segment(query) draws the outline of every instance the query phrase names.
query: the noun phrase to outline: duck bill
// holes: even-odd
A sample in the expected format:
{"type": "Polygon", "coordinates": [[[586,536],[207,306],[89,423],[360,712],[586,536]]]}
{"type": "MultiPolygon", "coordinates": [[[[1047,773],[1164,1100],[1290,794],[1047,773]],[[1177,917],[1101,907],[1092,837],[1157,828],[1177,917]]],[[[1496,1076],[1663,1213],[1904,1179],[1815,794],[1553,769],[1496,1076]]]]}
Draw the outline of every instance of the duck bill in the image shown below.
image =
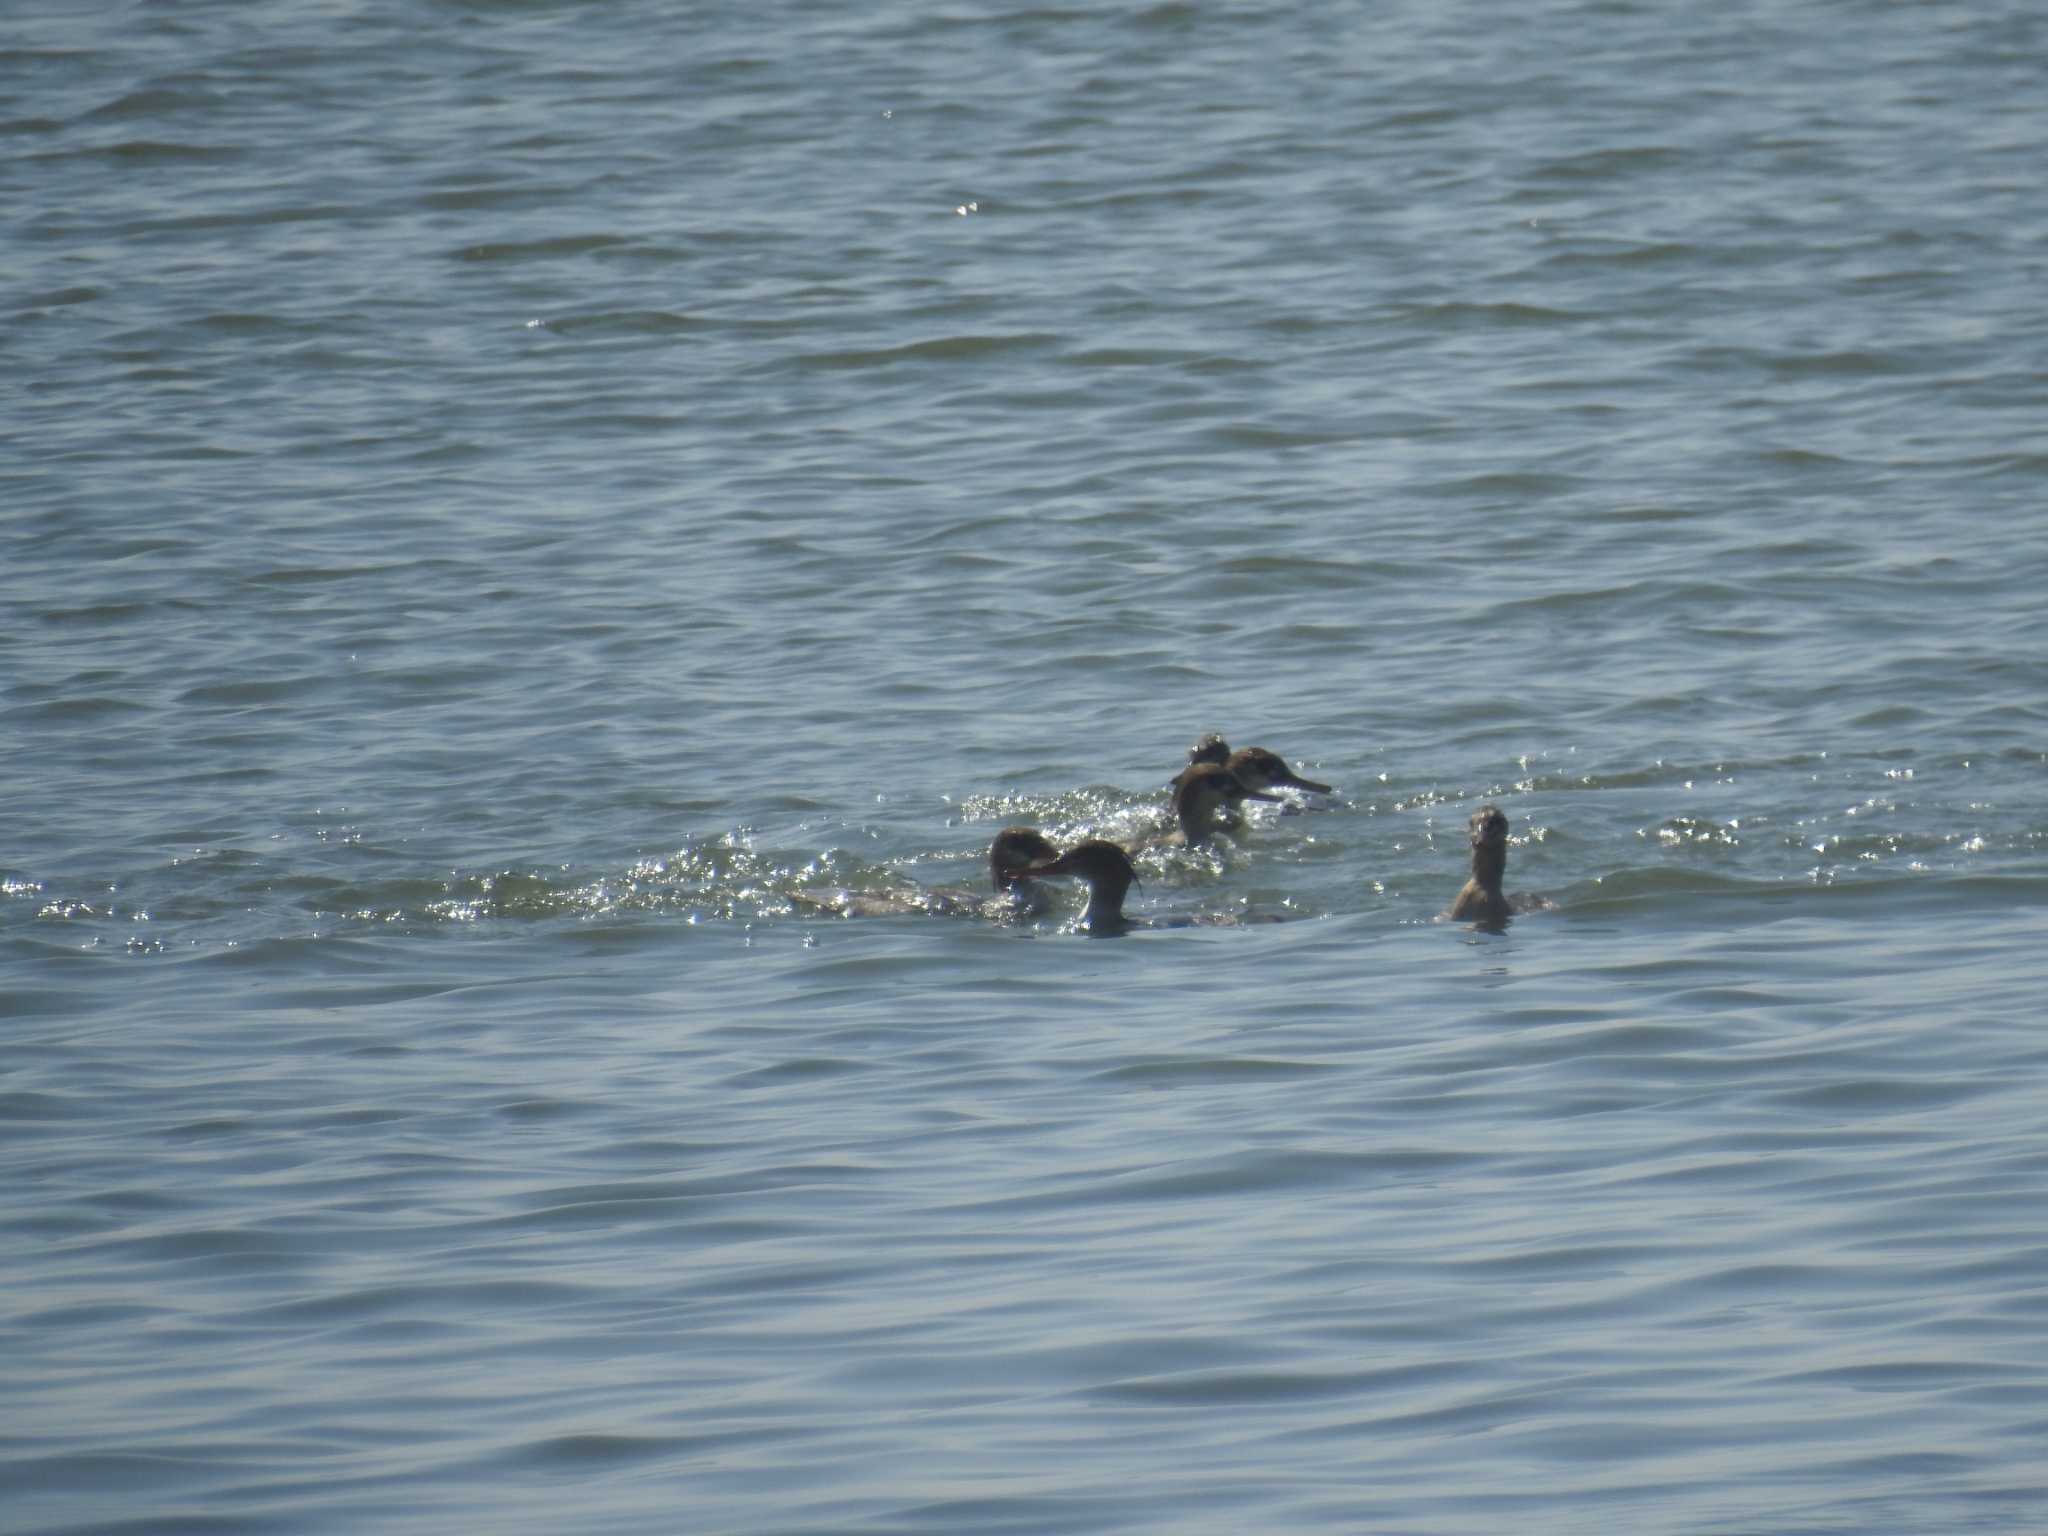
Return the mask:
{"type": "Polygon", "coordinates": [[[1286,775],[1273,781],[1278,784],[1320,794],[1334,794],[1333,786],[1304,778],[1290,772],[1286,775]]]}

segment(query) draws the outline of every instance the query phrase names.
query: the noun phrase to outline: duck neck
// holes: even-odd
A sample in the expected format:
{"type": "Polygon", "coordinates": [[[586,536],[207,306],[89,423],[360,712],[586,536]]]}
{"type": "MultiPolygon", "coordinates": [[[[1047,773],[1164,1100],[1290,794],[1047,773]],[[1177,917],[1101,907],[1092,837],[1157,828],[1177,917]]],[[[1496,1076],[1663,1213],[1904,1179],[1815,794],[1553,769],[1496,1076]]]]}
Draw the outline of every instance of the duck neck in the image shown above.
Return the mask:
{"type": "Polygon", "coordinates": [[[1179,808],[1179,822],[1183,840],[1187,845],[1194,846],[1204,843],[1215,829],[1217,818],[1217,804],[1203,796],[1187,796],[1179,808]]]}
{"type": "Polygon", "coordinates": [[[1472,879],[1488,891],[1498,893],[1504,876],[1507,849],[1504,844],[1482,844],[1474,848],[1472,858],[1472,879]]]}
{"type": "Polygon", "coordinates": [[[1129,882],[1122,876],[1107,876],[1090,882],[1087,907],[1079,924],[1092,933],[1118,933],[1131,926],[1122,909],[1129,882]]]}

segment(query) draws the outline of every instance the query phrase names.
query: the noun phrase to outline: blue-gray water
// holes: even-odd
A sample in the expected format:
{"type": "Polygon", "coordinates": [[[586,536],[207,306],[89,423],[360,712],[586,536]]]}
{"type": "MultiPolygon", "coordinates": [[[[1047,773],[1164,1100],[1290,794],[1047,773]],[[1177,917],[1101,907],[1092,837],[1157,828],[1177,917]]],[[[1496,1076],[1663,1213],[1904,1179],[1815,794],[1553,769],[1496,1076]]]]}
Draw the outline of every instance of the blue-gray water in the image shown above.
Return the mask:
{"type": "Polygon", "coordinates": [[[858,7],[444,2],[10,7],[0,60],[0,1531],[426,1533],[2038,1532],[2048,1525],[2048,793],[2048,140],[2040,8],[1862,3],[858,7]],[[975,881],[995,829],[1140,836],[1192,738],[1270,745],[1340,793],[1205,854],[1146,855],[1137,913],[1284,919],[1093,939],[1044,922],[818,917],[794,897],[975,881]],[[1490,798],[1515,820],[1509,883],[1556,903],[1494,935],[1431,921],[1462,882],[1465,817],[1490,798]]]}

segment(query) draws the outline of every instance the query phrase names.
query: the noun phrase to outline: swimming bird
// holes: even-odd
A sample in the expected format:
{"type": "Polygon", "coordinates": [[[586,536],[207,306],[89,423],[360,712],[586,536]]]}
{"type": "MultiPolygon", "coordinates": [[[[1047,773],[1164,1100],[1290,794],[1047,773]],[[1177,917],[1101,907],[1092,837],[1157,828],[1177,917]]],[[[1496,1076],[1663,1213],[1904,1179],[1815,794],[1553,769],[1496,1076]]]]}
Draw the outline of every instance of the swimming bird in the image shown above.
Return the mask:
{"type": "Polygon", "coordinates": [[[1502,889],[1509,839],[1510,822],[1498,806],[1486,804],[1473,813],[1468,823],[1471,848],[1471,876],[1443,916],[1451,921],[1469,921],[1496,932],[1503,930],[1512,914],[1549,908],[1553,904],[1543,897],[1518,893],[1510,898],[1502,889]]]}
{"type": "Polygon", "coordinates": [[[1126,851],[1117,844],[1101,840],[1083,842],[1051,862],[1032,865],[1024,873],[1033,879],[1069,877],[1081,879],[1089,886],[1088,905],[1075,927],[1094,936],[1116,936],[1137,928],[1175,928],[1197,926],[1239,926],[1249,923],[1279,921],[1278,916],[1241,916],[1237,914],[1192,914],[1132,919],[1121,910],[1130,887],[1137,882],[1136,871],[1126,851]]]}
{"type": "Polygon", "coordinates": [[[1291,787],[1322,794],[1332,793],[1332,786],[1304,778],[1293,772],[1287,763],[1276,753],[1261,747],[1248,747],[1229,754],[1224,763],[1249,790],[1265,790],[1277,787],[1291,787]]]}
{"type": "Polygon", "coordinates": [[[1228,767],[1211,761],[1191,764],[1176,781],[1172,804],[1176,826],[1161,835],[1146,840],[1138,846],[1200,846],[1219,826],[1219,813],[1227,820],[1245,798],[1276,802],[1280,797],[1267,792],[1248,788],[1228,767]]]}
{"type": "Polygon", "coordinates": [[[984,905],[1002,905],[1010,915],[1038,915],[1050,907],[1050,895],[1043,886],[1025,877],[1025,871],[1033,864],[1057,856],[1058,848],[1034,828],[1014,826],[1001,830],[992,842],[988,858],[991,882],[998,901],[984,905]]]}
{"type": "Polygon", "coordinates": [[[1186,766],[1169,781],[1168,788],[1177,791],[1193,767],[1204,764],[1224,765],[1230,754],[1230,749],[1226,740],[1219,734],[1211,732],[1199,737],[1188,750],[1186,766]]]}
{"type": "MultiPolygon", "coordinates": [[[[1177,793],[1197,766],[1211,763],[1227,766],[1248,790],[1261,791],[1279,787],[1290,787],[1322,794],[1333,793],[1332,786],[1297,775],[1278,754],[1262,747],[1250,747],[1232,751],[1222,736],[1212,733],[1199,738],[1189,750],[1189,764],[1170,784],[1177,793]]],[[[1234,802],[1224,807],[1223,824],[1234,829],[1244,824],[1241,806],[1234,802]]]]}
{"type": "Polygon", "coordinates": [[[1169,789],[1177,792],[1189,773],[1194,767],[1204,764],[1224,765],[1230,754],[1230,749],[1226,740],[1218,733],[1208,733],[1198,738],[1188,751],[1187,765],[1168,782],[1169,789]]]}
{"type": "Polygon", "coordinates": [[[1024,876],[1033,880],[1069,877],[1084,879],[1090,889],[1087,908],[1076,926],[1092,934],[1122,934],[1135,924],[1121,910],[1129,887],[1138,879],[1128,854],[1117,844],[1102,840],[1088,840],[1047,862],[1036,863],[1023,870],[1024,876]]]}
{"type": "Polygon", "coordinates": [[[999,921],[1041,915],[1051,904],[1051,892],[1024,873],[1029,865],[1058,858],[1058,848],[1036,829],[1014,825],[999,832],[990,845],[988,861],[993,897],[960,887],[925,888],[913,886],[875,892],[835,891],[823,898],[796,892],[791,897],[797,905],[851,917],[889,916],[916,913],[978,917],[999,921]]]}

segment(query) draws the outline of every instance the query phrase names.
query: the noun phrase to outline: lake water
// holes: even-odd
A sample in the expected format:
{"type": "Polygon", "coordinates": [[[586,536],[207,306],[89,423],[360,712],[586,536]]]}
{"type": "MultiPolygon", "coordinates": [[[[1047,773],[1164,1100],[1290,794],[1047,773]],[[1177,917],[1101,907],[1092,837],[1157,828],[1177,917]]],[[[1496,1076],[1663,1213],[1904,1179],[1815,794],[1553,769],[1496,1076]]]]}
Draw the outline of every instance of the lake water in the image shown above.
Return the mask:
{"type": "Polygon", "coordinates": [[[2048,133],[2038,6],[1869,3],[954,7],[369,0],[275,7],[17,5],[0,31],[0,605],[0,1529],[10,1533],[1584,1533],[2037,1532],[2048,1527],[2048,624],[2048,133]],[[1140,840],[1193,738],[1270,746],[1336,793],[1257,808],[1240,838],[1141,855],[1129,937],[1073,932],[1080,891],[1039,920],[828,915],[834,894],[976,884],[997,828],[1140,840]],[[1553,903],[1495,933],[1435,920],[1465,877],[1467,816],[1490,800],[1513,819],[1508,883],[1553,903]]]}

